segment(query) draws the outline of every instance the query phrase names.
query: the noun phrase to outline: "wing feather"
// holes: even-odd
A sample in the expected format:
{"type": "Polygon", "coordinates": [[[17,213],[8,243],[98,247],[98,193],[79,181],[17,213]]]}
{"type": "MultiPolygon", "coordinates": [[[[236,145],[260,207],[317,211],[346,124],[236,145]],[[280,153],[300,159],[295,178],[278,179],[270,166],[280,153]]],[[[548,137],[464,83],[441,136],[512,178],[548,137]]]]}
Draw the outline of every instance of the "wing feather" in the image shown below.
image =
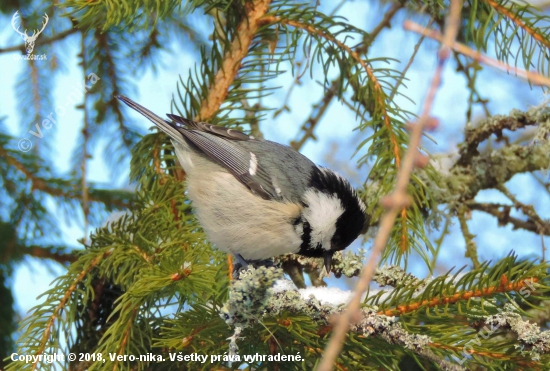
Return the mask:
{"type": "Polygon", "coordinates": [[[213,160],[233,174],[237,179],[251,190],[255,194],[265,199],[269,199],[278,198],[269,176],[265,170],[258,165],[256,157],[254,153],[248,151],[227,139],[209,133],[193,130],[182,130],[183,136],[187,139],[201,151],[213,160]]]}
{"type": "MultiPolygon", "coordinates": [[[[260,144],[258,140],[239,131],[201,122],[194,121],[172,114],[167,115],[173,122],[166,121],[139,104],[124,96],[116,97],[146,117],[178,143],[192,146],[227,170],[253,193],[264,199],[283,199],[284,195],[277,184],[276,175],[268,172],[263,165],[273,162],[262,158],[259,153],[254,153],[260,144]],[[249,148],[244,143],[257,144],[249,148]]],[[[265,145],[273,147],[274,143],[265,141],[265,145]]]]}

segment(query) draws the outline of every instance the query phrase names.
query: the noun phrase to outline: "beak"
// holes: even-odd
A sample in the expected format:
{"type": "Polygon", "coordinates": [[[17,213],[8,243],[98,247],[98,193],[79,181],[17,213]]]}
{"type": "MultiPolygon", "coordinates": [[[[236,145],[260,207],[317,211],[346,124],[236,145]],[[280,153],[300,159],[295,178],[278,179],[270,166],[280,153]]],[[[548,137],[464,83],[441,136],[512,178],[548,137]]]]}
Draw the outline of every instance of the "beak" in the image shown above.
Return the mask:
{"type": "Polygon", "coordinates": [[[333,253],[332,251],[328,251],[324,253],[324,265],[327,276],[330,275],[333,253]]]}

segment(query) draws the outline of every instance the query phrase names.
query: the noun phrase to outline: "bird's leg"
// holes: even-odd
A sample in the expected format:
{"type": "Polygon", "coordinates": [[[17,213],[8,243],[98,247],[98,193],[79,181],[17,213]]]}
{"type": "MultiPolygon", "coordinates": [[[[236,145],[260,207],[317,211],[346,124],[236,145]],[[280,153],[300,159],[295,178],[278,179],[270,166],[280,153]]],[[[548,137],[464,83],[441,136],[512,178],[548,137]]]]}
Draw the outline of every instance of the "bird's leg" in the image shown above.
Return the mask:
{"type": "Polygon", "coordinates": [[[233,257],[234,255],[235,260],[233,264],[232,271],[231,279],[235,279],[238,280],[240,276],[240,272],[244,269],[247,269],[249,265],[247,261],[239,254],[234,254],[233,257]]]}
{"type": "Polygon", "coordinates": [[[273,259],[257,260],[252,260],[248,261],[243,258],[240,254],[234,254],[235,260],[233,267],[233,276],[235,279],[239,279],[239,275],[240,271],[246,269],[250,266],[257,268],[261,266],[267,267],[271,267],[275,266],[273,259]]]}
{"type": "Polygon", "coordinates": [[[263,260],[257,260],[249,261],[249,264],[256,268],[263,266],[267,268],[274,267],[275,265],[273,259],[267,259],[263,260]]]}
{"type": "Polygon", "coordinates": [[[248,263],[240,254],[236,254],[234,255],[237,261],[237,265],[236,263],[235,266],[241,266],[237,268],[248,268],[248,263]]]}

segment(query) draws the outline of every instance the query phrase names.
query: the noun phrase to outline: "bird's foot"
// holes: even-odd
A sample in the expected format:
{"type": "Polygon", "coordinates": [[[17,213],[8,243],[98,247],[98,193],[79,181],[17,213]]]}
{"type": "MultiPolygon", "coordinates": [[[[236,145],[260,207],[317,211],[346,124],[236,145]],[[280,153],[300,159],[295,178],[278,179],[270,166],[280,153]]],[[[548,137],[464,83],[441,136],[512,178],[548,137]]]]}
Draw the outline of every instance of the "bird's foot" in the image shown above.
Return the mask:
{"type": "Polygon", "coordinates": [[[233,266],[233,277],[239,278],[242,271],[247,269],[251,266],[252,267],[257,268],[261,266],[268,267],[274,267],[275,265],[273,259],[257,260],[251,260],[247,261],[239,254],[235,254],[235,262],[233,266]]]}

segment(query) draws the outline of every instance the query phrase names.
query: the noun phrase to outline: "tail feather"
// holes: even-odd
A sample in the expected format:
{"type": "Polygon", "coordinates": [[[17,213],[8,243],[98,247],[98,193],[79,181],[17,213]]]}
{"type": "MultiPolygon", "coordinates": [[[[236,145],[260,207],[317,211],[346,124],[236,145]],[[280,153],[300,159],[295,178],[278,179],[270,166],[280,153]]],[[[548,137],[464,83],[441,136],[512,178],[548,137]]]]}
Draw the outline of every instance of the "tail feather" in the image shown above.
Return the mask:
{"type": "Polygon", "coordinates": [[[179,142],[183,142],[184,140],[182,133],[171,123],[152,112],[139,104],[128,98],[118,94],[117,98],[123,102],[131,108],[135,110],[147,118],[168,135],[174,140],[179,142]]]}
{"type": "Polygon", "coordinates": [[[180,116],[172,114],[167,114],[168,117],[175,122],[183,125],[190,129],[200,130],[200,131],[204,130],[201,126],[199,122],[193,121],[189,119],[184,118],[180,116]]]}

